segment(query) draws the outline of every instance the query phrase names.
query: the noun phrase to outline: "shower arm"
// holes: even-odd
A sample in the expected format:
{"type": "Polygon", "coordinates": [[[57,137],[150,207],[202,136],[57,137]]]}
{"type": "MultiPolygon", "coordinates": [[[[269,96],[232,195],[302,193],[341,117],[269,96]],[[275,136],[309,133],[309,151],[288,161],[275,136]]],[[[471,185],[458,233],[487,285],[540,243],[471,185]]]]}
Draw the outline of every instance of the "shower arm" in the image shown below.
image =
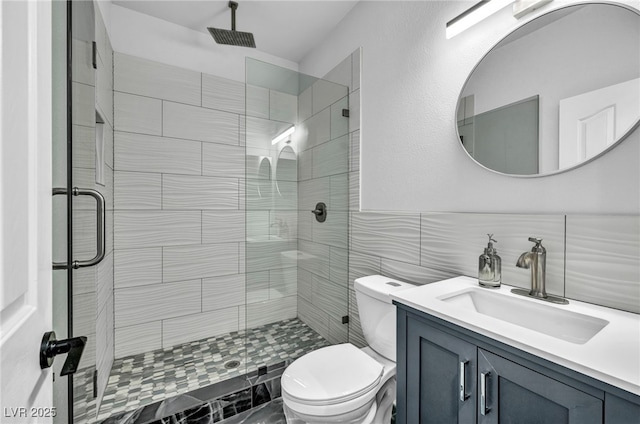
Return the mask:
{"type": "Polygon", "coordinates": [[[238,7],[238,3],[233,1],[229,1],[228,6],[231,10],[231,27],[232,31],[236,31],[236,11],[238,7]]]}

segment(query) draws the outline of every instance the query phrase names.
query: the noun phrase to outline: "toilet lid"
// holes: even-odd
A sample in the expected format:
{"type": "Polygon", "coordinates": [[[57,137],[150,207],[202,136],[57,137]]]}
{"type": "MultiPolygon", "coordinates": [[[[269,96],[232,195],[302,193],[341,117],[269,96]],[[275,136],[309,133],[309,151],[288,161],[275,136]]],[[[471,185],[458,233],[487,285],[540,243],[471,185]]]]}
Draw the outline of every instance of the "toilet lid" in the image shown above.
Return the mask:
{"type": "Polygon", "coordinates": [[[360,396],[370,391],[378,385],[383,373],[383,365],[353,345],[348,343],[322,348],[305,355],[293,362],[284,372],[281,379],[282,389],[287,395],[301,402],[309,404],[333,404],[350,400],[360,396]]]}

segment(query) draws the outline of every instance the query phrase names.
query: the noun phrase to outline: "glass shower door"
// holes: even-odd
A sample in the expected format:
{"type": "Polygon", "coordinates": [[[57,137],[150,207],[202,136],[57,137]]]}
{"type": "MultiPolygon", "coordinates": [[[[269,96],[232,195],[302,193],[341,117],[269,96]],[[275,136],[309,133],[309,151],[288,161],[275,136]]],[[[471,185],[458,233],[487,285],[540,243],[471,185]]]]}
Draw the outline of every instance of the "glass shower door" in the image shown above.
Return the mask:
{"type": "Polygon", "coordinates": [[[276,367],[320,347],[348,341],[348,145],[348,91],[346,87],[253,59],[246,59],[246,323],[247,372],[251,372],[263,367],[276,367]]]}

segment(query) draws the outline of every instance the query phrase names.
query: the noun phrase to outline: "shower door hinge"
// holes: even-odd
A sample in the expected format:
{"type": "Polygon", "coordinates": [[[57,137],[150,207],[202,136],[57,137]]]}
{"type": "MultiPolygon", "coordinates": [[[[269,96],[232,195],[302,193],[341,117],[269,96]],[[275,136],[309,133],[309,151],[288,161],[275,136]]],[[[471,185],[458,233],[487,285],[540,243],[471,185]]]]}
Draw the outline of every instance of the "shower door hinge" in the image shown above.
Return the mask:
{"type": "Polygon", "coordinates": [[[98,370],[96,369],[93,374],[93,398],[97,398],[98,394],[98,389],[97,385],[98,377],[98,370]]]}
{"type": "Polygon", "coordinates": [[[93,69],[97,69],[97,44],[94,40],[92,43],[92,63],[93,69]]]}
{"type": "Polygon", "coordinates": [[[347,315],[348,316],[343,316],[342,319],[342,324],[348,324],[349,322],[349,316],[347,315]]]}
{"type": "Polygon", "coordinates": [[[347,117],[351,116],[349,114],[349,109],[342,109],[342,115],[343,117],[347,117]]]}

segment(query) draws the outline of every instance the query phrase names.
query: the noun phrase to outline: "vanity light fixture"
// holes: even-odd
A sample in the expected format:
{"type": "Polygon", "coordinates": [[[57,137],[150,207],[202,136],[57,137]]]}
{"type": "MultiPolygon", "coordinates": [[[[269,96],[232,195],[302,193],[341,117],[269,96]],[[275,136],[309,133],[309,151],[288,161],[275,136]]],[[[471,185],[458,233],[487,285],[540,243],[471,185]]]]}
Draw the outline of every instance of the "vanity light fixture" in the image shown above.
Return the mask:
{"type": "Polygon", "coordinates": [[[516,0],[513,5],[513,16],[518,19],[531,12],[551,2],[553,0],[516,0]]]}
{"type": "Polygon", "coordinates": [[[293,124],[292,126],[274,138],[272,140],[272,145],[274,145],[281,141],[285,139],[295,132],[295,127],[293,124]]]}
{"type": "Polygon", "coordinates": [[[446,25],[446,38],[449,39],[460,33],[486,18],[514,1],[515,0],[483,0],[448,22],[446,25]]]}

